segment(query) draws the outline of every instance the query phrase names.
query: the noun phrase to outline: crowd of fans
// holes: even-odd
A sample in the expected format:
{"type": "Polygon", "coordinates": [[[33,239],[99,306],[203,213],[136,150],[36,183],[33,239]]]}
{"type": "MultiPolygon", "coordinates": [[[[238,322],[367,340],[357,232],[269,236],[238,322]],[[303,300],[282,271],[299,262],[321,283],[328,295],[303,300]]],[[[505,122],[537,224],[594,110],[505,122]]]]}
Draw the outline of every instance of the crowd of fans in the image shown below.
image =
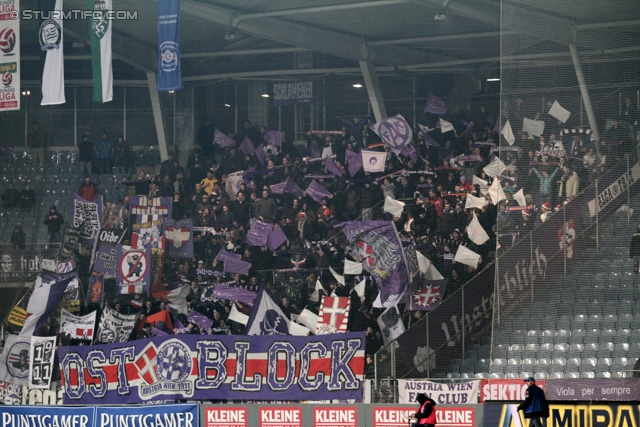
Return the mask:
{"type": "MultiPolygon", "coordinates": [[[[383,345],[376,319],[383,309],[372,307],[377,294],[376,284],[368,280],[365,297],[359,297],[353,289],[361,276],[346,276],[346,285],[339,283],[327,268],[341,271],[348,243],[335,225],[348,220],[393,220],[402,240],[411,241],[448,282],[447,297],[495,258],[497,244],[504,248],[544,221],[623,155],[636,147],[635,130],[636,110],[614,122],[597,146],[588,133],[564,133],[565,125],[547,116],[544,134],[535,137],[516,128],[523,118],[505,109],[499,117],[491,117],[484,107],[471,118],[455,107],[444,117],[455,129],[442,134],[435,115],[427,114],[421,131],[414,134],[414,154],[397,155],[385,145],[369,126],[369,118],[346,120],[342,135],[309,133],[306,147],[296,146],[283,132],[281,146],[264,143],[263,156],[246,155],[238,147],[247,138],[259,146],[268,129],[256,129],[248,120],[238,134],[230,135],[236,142],[236,148],[224,148],[213,143],[214,129],[209,125],[198,135],[201,147],[190,154],[186,166],[170,153],[155,176],[139,169],[130,180],[121,183],[129,188],[129,194],[171,197],[173,219],[193,218],[194,226],[202,228],[195,234],[194,259],[165,260],[162,282],[164,287],[190,286],[188,305],[212,321],[208,334],[243,334],[244,326],[227,320],[233,302],[213,298],[215,284],[242,288],[255,292],[263,284],[287,317],[295,315],[305,308],[317,313],[321,298],[310,298],[319,279],[324,288],[319,294],[351,297],[351,310],[348,331],[367,331],[367,354],[373,354],[383,345]],[[245,238],[253,218],[281,227],[289,241],[276,250],[248,245],[245,238]],[[365,149],[388,152],[384,173],[357,172],[352,177],[345,162],[346,152],[365,149]],[[305,193],[301,199],[289,194],[272,194],[270,186],[290,179],[304,190],[313,178],[332,195],[318,202],[305,193]],[[222,249],[239,255],[251,264],[250,276],[223,274],[223,265],[215,258],[222,249]],[[453,261],[459,244],[465,246],[482,256],[477,269],[453,261]],[[491,240],[479,246],[470,240],[465,229],[475,215],[491,240]],[[484,188],[498,178],[507,199],[495,205],[484,188]],[[407,203],[401,216],[393,216],[382,209],[385,196],[407,203]],[[500,136],[498,122],[504,124],[508,119],[516,134],[516,142],[509,146],[500,136]],[[506,166],[500,176],[491,176],[483,170],[497,155],[506,166]],[[328,153],[343,173],[342,178],[328,171],[320,153],[328,153]],[[468,194],[487,199],[483,208],[464,209],[468,194]],[[228,193],[230,174],[245,171],[234,194],[228,193]],[[511,209],[520,205],[513,196],[524,189],[526,210],[511,209]]],[[[91,173],[91,163],[103,173],[111,173],[114,166],[131,167],[116,153],[127,153],[126,142],[108,143],[105,133],[98,144],[97,158],[92,145],[85,136],[80,151],[83,173],[91,173]]],[[[150,295],[111,299],[116,311],[142,313],[132,340],[153,335],[145,317],[166,308],[166,303],[150,295]]],[[[182,333],[204,333],[195,320],[173,313],[171,317],[185,325],[182,333]]],[[[88,174],[77,192],[89,201],[99,190],[88,174]]],[[[5,204],[20,205],[20,195],[11,187],[2,197],[5,204]]],[[[128,230],[122,243],[128,244],[135,216],[124,216],[128,230]]],[[[406,324],[418,320],[423,312],[404,313],[406,324]]],[[[237,302],[239,310],[249,315],[251,307],[237,302]]],[[[45,221],[51,224],[52,209],[45,221]]],[[[87,250],[79,256],[88,259],[87,250]]],[[[87,268],[79,274],[88,277],[87,268]]]]}

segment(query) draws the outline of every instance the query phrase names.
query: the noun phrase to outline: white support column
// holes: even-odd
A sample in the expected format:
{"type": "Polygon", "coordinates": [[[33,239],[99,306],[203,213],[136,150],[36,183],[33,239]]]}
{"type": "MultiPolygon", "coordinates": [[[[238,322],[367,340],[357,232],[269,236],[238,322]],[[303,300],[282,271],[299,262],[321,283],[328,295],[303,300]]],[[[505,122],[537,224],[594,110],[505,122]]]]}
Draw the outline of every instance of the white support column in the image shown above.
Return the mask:
{"type": "Polygon", "coordinates": [[[367,89],[371,107],[373,111],[376,121],[379,122],[387,118],[387,113],[374,65],[371,61],[359,61],[364,82],[367,89]]]}
{"type": "Polygon", "coordinates": [[[573,44],[569,44],[571,54],[576,74],[589,124],[596,142],[596,150],[599,154],[599,146],[600,138],[596,119],[593,110],[587,86],[584,77],[576,46],[573,44]]]}
{"type": "Polygon", "coordinates": [[[150,71],[147,75],[147,79],[150,97],[158,141],[162,161],[168,160],[168,153],[165,133],[162,113],[159,96],[157,89],[156,73],[150,71]]]}

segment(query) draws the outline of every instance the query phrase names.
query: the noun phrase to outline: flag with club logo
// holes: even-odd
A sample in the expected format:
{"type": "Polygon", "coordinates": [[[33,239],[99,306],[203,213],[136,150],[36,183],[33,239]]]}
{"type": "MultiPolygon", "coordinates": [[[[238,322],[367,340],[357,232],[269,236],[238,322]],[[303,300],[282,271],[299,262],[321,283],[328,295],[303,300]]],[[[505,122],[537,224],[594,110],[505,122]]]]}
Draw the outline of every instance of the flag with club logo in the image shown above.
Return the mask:
{"type": "Polygon", "coordinates": [[[38,276],[34,285],[34,289],[27,306],[27,312],[28,316],[20,333],[21,336],[37,335],[47,322],[49,317],[56,309],[62,300],[64,292],[68,285],[72,280],[77,279],[76,275],[66,278],[62,278],[57,275],[47,275],[43,276],[38,276]]]}
{"type": "Polygon", "coordinates": [[[107,13],[113,11],[112,0],[89,0],[89,9],[93,12],[89,23],[93,85],[93,101],[101,103],[112,101],[113,97],[112,47],[112,24],[107,13]]]}
{"type": "Polygon", "coordinates": [[[66,335],[71,339],[93,340],[96,320],[96,310],[84,316],[77,316],[61,308],[60,330],[61,334],[66,335]]]}
{"type": "Polygon", "coordinates": [[[378,152],[374,151],[362,150],[360,153],[362,157],[362,166],[366,172],[384,172],[387,156],[387,152],[378,152]]]}
{"type": "Polygon", "coordinates": [[[396,154],[400,154],[411,142],[413,138],[413,131],[402,115],[396,115],[396,116],[385,119],[373,125],[372,130],[377,133],[380,137],[396,154]]]}
{"type": "Polygon", "coordinates": [[[235,145],[235,140],[234,140],[230,137],[226,135],[222,132],[217,129],[215,129],[213,143],[220,146],[220,147],[229,148],[233,148],[235,145]]]}
{"type": "Polygon", "coordinates": [[[157,85],[158,91],[165,92],[179,90],[183,88],[181,73],[180,42],[180,0],[158,0],[157,4],[158,20],[158,72],[157,85]]]}
{"type": "Polygon", "coordinates": [[[162,226],[165,242],[166,256],[169,258],[193,258],[193,220],[189,218],[178,221],[166,218],[162,226]]]}
{"type": "Polygon", "coordinates": [[[383,338],[383,342],[385,346],[387,345],[399,337],[405,330],[404,324],[396,303],[386,309],[378,318],[377,321],[379,327],[383,338]]]}
{"type": "Polygon", "coordinates": [[[30,352],[31,344],[31,340],[30,336],[8,335],[0,358],[0,381],[15,384],[21,386],[27,386],[29,381],[29,375],[31,363],[31,356],[30,352]]]}
{"type": "Polygon", "coordinates": [[[413,281],[410,288],[411,290],[409,298],[407,300],[405,309],[413,311],[430,311],[436,308],[442,301],[447,285],[447,279],[439,280],[430,280],[420,278],[413,281]]]}
{"type": "Polygon", "coordinates": [[[97,335],[97,341],[101,343],[123,343],[128,341],[139,317],[139,313],[129,314],[120,313],[106,305],[105,306],[98,326],[97,335]]]}
{"type": "Polygon", "coordinates": [[[280,308],[273,300],[263,285],[259,290],[247,323],[246,330],[246,335],[290,335],[290,330],[289,326],[290,320],[284,314],[280,308]]]}
{"type": "Polygon", "coordinates": [[[30,344],[30,354],[29,389],[44,389],[48,390],[50,388],[53,371],[53,366],[56,349],[57,336],[49,337],[32,336],[30,344]]]}
{"type": "Polygon", "coordinates": [[[442,116],[446,114],[447,110],[445,106],[445,101],[437,97],[431,93],[429,93],[428,96],[425,107],[425,112],[429,112],[437,115],[442,116]]]}
{"type": "MultiPolygon", "coordinates": [[[[42,98],[41,105],[56,105],[65,103],[64,69],[63,36],[63,21],[59,14],[49,14],[50,19],[44,20],[40,27],[39,38],[41,49],[46,52],[46,56],[42,78],[42,98]]],[[[63,0],[55,0],[54,11],[63,11],[63,0]]]]}
{"type": "Polygon", "coordinates": [[[323,296],[318,316],[318,320],[315,334],[319,335],[335,333],[345,333],[347,330],[347,326],[350,308],[350,297],[331,297],[323,296]]]}
{"type": "Polygon", "coordinates": [[[149,245],[142,247],[129,246],[118,244],[117,249],[118,256],[116,276],[116,286],[119,294],[133,294],[137,293],[148,292],[150,288],[151,278],[151,249],[149,245]]]}

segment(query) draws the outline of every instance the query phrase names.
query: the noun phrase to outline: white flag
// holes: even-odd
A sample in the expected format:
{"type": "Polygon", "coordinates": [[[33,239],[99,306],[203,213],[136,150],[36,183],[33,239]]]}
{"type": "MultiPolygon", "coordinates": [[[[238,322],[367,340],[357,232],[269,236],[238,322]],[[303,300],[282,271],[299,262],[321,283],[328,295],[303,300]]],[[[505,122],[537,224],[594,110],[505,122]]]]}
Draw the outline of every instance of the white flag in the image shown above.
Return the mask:
{"type": "Polygon", "coordinates": [[[305,336],[309,335],[310,331],[306,327],[295,322],[290,322],[289,325],[290,334],[294,336],[305,336]]]}
{"type": "Polygon", "coordinates": [[[189,294],[190,290],[190,286],[184,285],[180,287],[173,290],[165,297],[169,302],[169,306],[171,309],[188,316],[190,312],[186,299],[189,294]]]}
{"type": "Polygon", "coordinates": [[[545,123],[544,121],[525,118],[523,120],[523,131],[528,133],[530,135],[537,137],[541,136],[544,133],[545,123]]]}
{"type": "Polygon", "coordinates": [[[246,326],[249,318],[250,317],[246,315],[238,310],[236,305],[234,302],[229,313],[228,320],[231,320],[246,326]]]}
{"type": "Polygon", "coordinates": [[[383,208],[384,212],[387,212],[399,218],[402,214],[404,209],[405,203],[394,199],[389,196],[386,196],[383,208]]]}
{"type": "Polygon", "coordinates": [[[61,310],[60,333],[67,335],[72,339],[77,339],[92,340],[94,336],[96,316],[96,310],[84,316],[77,316],[63,309],[61,310]]]}
{"type": "Polygon", "coordinates": [[[486,204],[486,199],[479,197],[472,196],[471,194],[467,194],[465,206],[465,209],[474,208],[481,208],[485,206],[486,204]]]}
{"type": "Polygon", "coordinates": [[[378,152],[374,151],[362,150],[361,152],[362,158],[363,168],[365,172],[384,172],[387,155],[387,152],[378,152]]]}
{"type": "Polygon", "coordinates": [[[568,120],[571,114],[569,111],[564,108],[555,100],[548,113],[550,115],[564,123],[568,120]]]}
{"type": "Polygon", "coordinates": [[[434,128],[430,128],[426,126],[419,124],[418,125],[422,133],[426,134],[436,129],[434,128]]]}
{"type": "Polygon", "coordinates": [[[446,121],[441,118],[439,120],[441,133],[445,133],[450,131],[454,131],[454,127],[453,126],[450,122],[446,121]]]}
{"type": "Polygon", "coordinates": [[[48,337],[32,336],[30,344],[31,350],[29,377],[29,389],[50,389],[55,354],[56,350],[56,343],[57,337],[48,337]]]}
{"type": "Polygon", "coordinates": [[[93,0],[93,13],[89,23],[92,58],[93,80],[93,101],[103,103],[112,101],[113,97],[112,47],[112,23],[107,12],[113,12],[113,7],[112,0],[93,0]]]}
{"type": "Polygon", "coordinates": [[[488,194],[489,194],[494,205],[497,205],[499,201],[506,199],[506,197],[500,183],[499,179],[496,177],[493,181],[491,186],[489,189],[488,194]]]}
{"type": "Polygon", "coordinates": [[[497,176],[502,174],[506,170],[506,166],[496,155],[489,164],[482,169],[489,176],[497,176]]]}
{"type": "Polygon", "coordinates": [[[301,312],[296,319],[297,323],[304,325],[308,330],[314,334],[316,330],[318,321],[318,315],[305,308],[301,312]]]}
{"type": "Polygon", "coordinates": [[[514,144],[515,140],[515,138],[509,120],[507,120],[501,132],[501,133],[509,144],[510,146],[514,144]]]}
{"type": "Polygon", "coordinates": [[[430,265],[425,275],[424,274],[425,279],[432,280],[443,280],[444,278],[441,274],[432,263],[430,265]]]}
{"type": "Polygon", "coordinates": [[[29,381],[30,361],[30,357],[31,337],[14,335],[7,335],[0,362],[0,381],[15,384],[21,386],[27,386],[29,381]]]}
{"type": "Polygon", "coordinates": [[[431,261],[424,256],[421,252],[417,251],[416,250],[416,255],[418,263],[419,269],[419,270],[422,274],[426,274],[428,270],[431,265],[431,261]]]}
{"type": "Polygon", "coordinates": [[[357,285],[354,288],[355,291],[359,297],[364,297],[365,295],[365,291],[366,279],[364,279],[357,285]]]}
{"type": "Polygon", "coordinates": [[[246,327],[246,335],[289,335],[291,331],[289,326],[290,322],[281,309],[273,300],[265,289],[262,289],[257,296],[246,327]]]}
{"type": "Polygon", "coordinates": [[[523,188],[522,187],[519,191],[514,194],[514,198],[518,203],[521,206],[526,206],[526,200],[524,194],[523,188]]]}
{"type": "Polygon", "coordinates": [[[397,305],[394,305],[388,308],[378,317],[377,322],[382,333],[383,341],[385,346],[400,336],[405,330],[404,324],[400,315],[397,305]]]}
{"type": "Polygon", "coordinates": [[[361,274],[363,269],[362,264],[361,262],[354,262],[347,259],[345,259],[344,262],[344,274],[355,275],[361,274]]]}
{"type": "Polygon", "coordinates": [[[490,239],[488,235],[481,225],[476,215],[474,215],[471,221],[467,227],[467,233],[471,241],[480,246],[490,239]]]}
{"type": "Polygon", "coordinates": [[[454,258],[454,261],[470,266],[476,269],[480,260],[480,255],[472,251],[464,246],[460,245],[457,250],[456,254],[454,258]]]}
{"type": "Polygon", "coordinates": [[[344,286],[345,285],[345,281],[344,276],[338,275],[332,267],[329,267],[329,269],[331,273],[336,280],[337,281],[344,286]]]}
{"type": "Polygon", "coordinates": [[[474,175],[472,179],[472,184],[475,185],[479,185],[480,189],[488,189],[488,182],[474,175]]]}
{"type": "Polygon", "coordinates": [[[316,282],[315,288],[313,292],[309,298],[310,301],[315,302],[319,302],[320,298],[319,297],[319,291],[324,289],[319,279],[316,282]]]}
{"type": "MultiPolygon", "coordinates": [[[[40,105],[56,105],[65,103],[64,69],[63,34],[63,21],[60,14],[52,14],[52,19],[45,20],[40,27],[40,32],[39,36],[42,49],[46,51],[46,56],[42,78],[42,91],[43,97],[40,105]]],[[[63,0],[56,0],[54,10],[59,11],[63,11],[63,0]]]]}

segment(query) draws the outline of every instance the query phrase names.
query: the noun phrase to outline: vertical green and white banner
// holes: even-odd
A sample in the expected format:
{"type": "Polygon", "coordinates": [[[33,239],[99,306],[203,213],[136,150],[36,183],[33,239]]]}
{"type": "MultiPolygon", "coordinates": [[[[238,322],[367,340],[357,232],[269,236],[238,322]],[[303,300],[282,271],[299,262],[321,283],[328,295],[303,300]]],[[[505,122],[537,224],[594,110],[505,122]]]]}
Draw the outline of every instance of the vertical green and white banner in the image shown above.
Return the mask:
{"type": "Polygon", "coordinates": [[[93,12],[90,24],[90,32],[92,59],[93,91],[93,101],[102,103],[112,101],[113,97],[112,51],[112,24],[109,18],[109,14],[112,10],[112,0],[89,0],[89,7],[93,12]]]}
{"type": "Polygon", "coordinates": [[[46,56],[42,78],[42,98],[41,105],[56,105],[65,103],[64,70],[63,33],[63,21],[62,17],[63,5],[63,0],[56,0],[54,9],[49,14],[50,18],[42,22],[39,32],[39,39],[42,51],[46,51],[46,56]]]}
{"type": "Polygon", "coordinates": [[[19,0],[4,0],[0,2],[0,111],[20,110],[20,94],[21,92],[20,81],[20,15],[19,0]]]}

